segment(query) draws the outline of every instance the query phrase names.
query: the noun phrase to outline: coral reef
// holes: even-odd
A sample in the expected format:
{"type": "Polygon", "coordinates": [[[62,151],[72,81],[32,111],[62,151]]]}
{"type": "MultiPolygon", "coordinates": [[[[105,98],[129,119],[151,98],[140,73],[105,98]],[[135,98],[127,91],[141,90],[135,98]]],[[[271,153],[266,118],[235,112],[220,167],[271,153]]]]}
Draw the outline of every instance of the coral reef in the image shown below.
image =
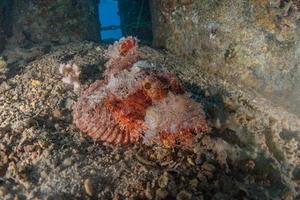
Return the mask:
{"type": "Polygon", "coordinates": [[[79,66],[75,64],[60,64],[59,69],[60,74],[64,75],[63,76],[62,80],[64,83],[72,86],[75,92],[80,90],[80,85],[81,85],[79,80],[79,76],[81,72],[79,66]]]}
{"type": "Polygon", "coordinates": [[[74,107],[74,123],[81,131],[86,133],[93,138],[105,142],[117,144],[123,143],[124,144],[137,142],[142,140],[148,144],[160,142],[167,147],[174,147],[178,144],[188,148],[192,145],[194,134],[205,132],[209,130],[207,123],[205,119],[205,114],[200,104],[190,99],[177,79],[175,75],[162,68],[160,68],[145,61],[136,62],[138,57],[137,39],[130,37],[124,38],[110,46],[105,54],[110,58],[106,65],[105,78],[104,82],[99,80],[92,84],[80,97],[74,107]]]}

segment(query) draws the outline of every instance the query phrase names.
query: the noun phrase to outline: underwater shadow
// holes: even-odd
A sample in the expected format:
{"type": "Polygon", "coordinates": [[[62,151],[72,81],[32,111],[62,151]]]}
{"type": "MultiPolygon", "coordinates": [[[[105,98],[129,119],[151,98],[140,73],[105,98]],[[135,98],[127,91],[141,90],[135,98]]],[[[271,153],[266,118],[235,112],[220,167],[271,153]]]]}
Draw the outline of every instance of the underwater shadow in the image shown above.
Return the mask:
{"type": "Polygon", "coordinates": [[[85,84],[86,83],[90,84],[96,81],[97,80],[101,80],[103,79],[104,65],[104,61],[102,65],[102,62],[99,66],[97,65],[86,65],[81,67],[81,71],[80,82],[85,84]],[[99,67],[100,65],[101,67],[101,68],[99,67]],[[103,68],[102,66],[103,64],[103,68]]]}
{"type": "Polygon", "coordinates": [[[14,63],[9,64],[7,67],[8,70],[5,73],[5,75],[6,79],[10,79],[16,76],[17,75],[21,74],[24,70],[25,69],[21,66],[23,65],[18,62],[14,62],[14,63]]]}
{"type": "Polygon", "coordinates": [[[204,89],[197,85],[197,84],[184,81],[183,84],[187,91],[188,92],[192,94],[192,98],[203,105],[203,108],[206,113],[209,120],[214,120],[219,119],[221,123],[226,121],[232,111],[227,107],[226,106],[223,100],[223,95],[224,97],[227,93],[217,88],[210,88],[204,89]],[[209,91],[209,95],[205,94],[209,91]]]}
{"type": "Polygon", "coordinates": [[[196,84],[187,82],[183,82],[184,85],[187,91],[191,93],[194,100],[202,104],[204,110],[206,114],[207,119],[211,124],[212,129],[209,137],[215,138],[219,138],[223,140],[232,145],[236,145],[242,148],[248,146],[237,136],[235,132],[227,127],[226,124],[231,115],[235,113],[235,111],[227,106],[224,102],[223,97],[224,96],[228,95],[228,93],[217,88],[213,88],[213,87],[205,89],[202,88],[196,84]],[[208,91],[209,95],[206,94],[208,91]]]}

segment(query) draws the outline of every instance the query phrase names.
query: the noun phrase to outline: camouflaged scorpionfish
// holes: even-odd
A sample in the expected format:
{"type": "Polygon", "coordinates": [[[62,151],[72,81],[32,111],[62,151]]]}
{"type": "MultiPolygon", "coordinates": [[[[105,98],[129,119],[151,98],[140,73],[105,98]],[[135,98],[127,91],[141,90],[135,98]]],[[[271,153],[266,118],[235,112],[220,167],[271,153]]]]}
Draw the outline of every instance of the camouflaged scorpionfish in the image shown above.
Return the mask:
{"type": "Polygon", "coordinates": [[[86,133],[93,138],[97,140],[113,144],[125,144],[134,143],[142,141],[146,143],[160,143],[167,147],[174,147],[177,145],[190,145],[196,133],[208,132],[209,128],[205,119],[205,114],[200,104],[194,101],[185,93],[184,89],[174,74],[169,72],[165,69],[159,68],[145,61],[138,61],[138,51],[137,40],[132,37],[124,38],[110,46],[106,54],[109,60],[106,64],[106,71],[104,72],[105,80],[99,80],[90,85],[88,89],[84,91],[74,106],[74,123],[81,131],[86,133]]]}

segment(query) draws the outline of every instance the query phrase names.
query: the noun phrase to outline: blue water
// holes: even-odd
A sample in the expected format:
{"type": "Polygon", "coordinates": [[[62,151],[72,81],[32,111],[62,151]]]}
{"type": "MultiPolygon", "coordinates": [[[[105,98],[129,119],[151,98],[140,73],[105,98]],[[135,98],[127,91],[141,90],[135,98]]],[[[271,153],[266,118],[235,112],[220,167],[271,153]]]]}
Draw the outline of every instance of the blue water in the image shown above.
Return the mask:
{"type": "Polygon", "coordinates": [[[118,1],[116,0],[101,0],[99,6],[99,10],[100,16],[99,14],[101,24],[100,35],[101,33],[101,39],[104,40],[111,39],[116,40],[122,37],[122,32],[120,28],[120,17],[118,13],[119,12],[118,5],[118,1]],[[109,30],[101,30],[102,29],[109,26],[113,26],[117,29],[109,30]]]}

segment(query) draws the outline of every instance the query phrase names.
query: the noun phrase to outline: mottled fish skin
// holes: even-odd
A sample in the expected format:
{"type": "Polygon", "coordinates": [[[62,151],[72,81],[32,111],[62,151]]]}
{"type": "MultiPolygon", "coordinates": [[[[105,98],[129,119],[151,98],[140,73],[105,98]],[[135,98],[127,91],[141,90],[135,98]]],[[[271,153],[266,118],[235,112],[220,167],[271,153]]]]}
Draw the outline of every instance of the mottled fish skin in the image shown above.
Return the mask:
{"type": "Polygon", "coordinates": [[[114,131],[112,131],[108,138],[105,140],[109,143],[113,143],[113,142],[117,137],[120,133],[121,134],[123,133],[120,131],[118,126],[117,126],[114,131]]]}
{"type": "Polygon", "coordinates": [[[106,141],[107,139],[117,126],[117,124],[116,124],[112,126],[108,128],[108,129],[100,138],[101,141],[106,141]]]}
{"type": "Polygon", "coordinates": [[[124,132],[120,133],[119,133],[116,138],[113,142],[113,144],[121,144],[125,134],[124,132]]]}

